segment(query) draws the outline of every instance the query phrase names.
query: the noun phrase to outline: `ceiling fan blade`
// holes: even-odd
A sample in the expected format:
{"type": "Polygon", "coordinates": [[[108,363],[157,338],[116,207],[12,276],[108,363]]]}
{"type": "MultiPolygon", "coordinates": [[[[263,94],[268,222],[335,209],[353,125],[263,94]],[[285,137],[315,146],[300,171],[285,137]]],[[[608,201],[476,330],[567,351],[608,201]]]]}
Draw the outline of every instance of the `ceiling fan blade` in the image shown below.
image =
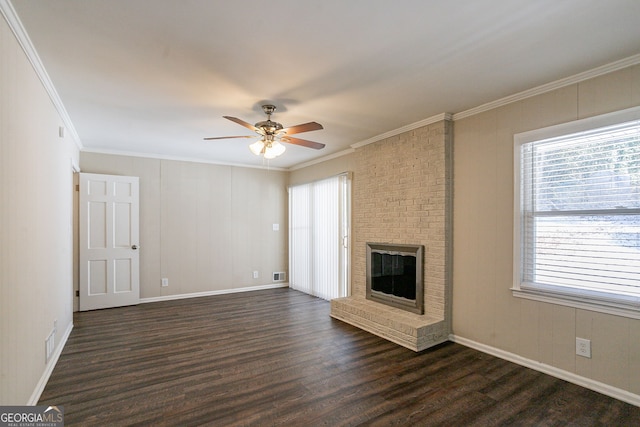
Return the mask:
{"type": "Polygon", "coordinates": [[[283,142],[289,143],[315,149],[321,149],[325,147],[325,144],[306,140],[292,137],[284,137],[280,139],[283,142]]]}
{"type": "Polygon", "coordinates": [[[310,123],[301,124],[283,129],[280,131],[289,135],[294,134],[323,129],[322,125],[316,122],[308,122],[310,123]]]}
{"type": "Polygon", "coordinates": [[[247,136],[232,136],[214,137],[210,137],[202,138],[205,140],[219,140],[223,139],[242,138],[253,138],[257,136],[245,135],[247,136]]]}
{"type": "Polygon", "coordinates": [[[259,129],[249,123],[237,118],[229,116],[222,116],[225,118],[232,121],[253,131],[259,131],[259,129]]]}

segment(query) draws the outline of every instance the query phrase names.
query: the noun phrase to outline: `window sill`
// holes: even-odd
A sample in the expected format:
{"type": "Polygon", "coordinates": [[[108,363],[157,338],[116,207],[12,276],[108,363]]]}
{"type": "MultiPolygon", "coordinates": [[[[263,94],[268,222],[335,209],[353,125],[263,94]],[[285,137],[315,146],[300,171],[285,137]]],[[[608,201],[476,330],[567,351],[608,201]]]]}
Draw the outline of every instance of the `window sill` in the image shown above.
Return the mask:
{"type": "Polygon", "coordinates": [[[581,294],[534,288],[519,288],[515,287],[511,289],[514,297],[532,300],[597,312],[618,316],[636,319],[640,319],[640,299],[632,297],[627,298],[603,297],[597,297],[586,292],[581,294]]]}

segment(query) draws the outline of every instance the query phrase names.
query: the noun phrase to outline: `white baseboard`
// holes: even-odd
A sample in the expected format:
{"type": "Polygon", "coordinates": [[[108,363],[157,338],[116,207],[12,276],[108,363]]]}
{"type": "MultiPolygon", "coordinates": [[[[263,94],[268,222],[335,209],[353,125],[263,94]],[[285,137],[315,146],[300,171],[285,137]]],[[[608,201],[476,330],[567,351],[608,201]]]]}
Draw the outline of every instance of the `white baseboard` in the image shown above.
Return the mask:
{"type": "Polygon", "coordinates": [[[493,347],[480,343],[458,336],[452,334],[448,337],[451,341],[512,362],[572,383],[625,402],[640,407],[640,395],[635,394],[586,377],[539,362],[493,347]]]}
{"type": "Polygon", "coordinates": [[[273,284],[231,289],[208,291],[184,294],[170,295],[157,297],[141,298],[139,303],[147,303],[182,299],[226,294],[246,292],[253,291],[288,287],[289,283],[273,283],[273,284]]]}
{"type": "Polygon", "coordinates": [[[70,335],[74,325],[71,322],[62,337],[46,366],[44,373],[43,373],[26,405],[33,406],[37,405],[41,395],[53,371],[70,335]]]}

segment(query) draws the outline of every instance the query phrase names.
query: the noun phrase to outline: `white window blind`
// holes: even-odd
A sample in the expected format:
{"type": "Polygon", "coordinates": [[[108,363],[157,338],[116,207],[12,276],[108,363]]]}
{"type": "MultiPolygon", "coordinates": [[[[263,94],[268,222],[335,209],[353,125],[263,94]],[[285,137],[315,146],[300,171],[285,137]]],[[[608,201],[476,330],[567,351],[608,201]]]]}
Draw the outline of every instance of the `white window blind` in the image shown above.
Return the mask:
{"type": "Polygon", "coordinates": [[[519,213],[519,276],[515,288],[611,303],[621,303],[633,309],[640,309],[640,120],[626,122],[523,143],[518,148],[520,176],[519,181],[520,204],[519,213]]]}
{"type": "Polygon", "coordinates": [[[348,295],[348,251],[347,247],[349,223],[349,181],[347,173],[338,176],[302,185],[292,186],[289,190],[289,265],[290,275],[289,284],[291,288],[328,300],[348,295]]]}

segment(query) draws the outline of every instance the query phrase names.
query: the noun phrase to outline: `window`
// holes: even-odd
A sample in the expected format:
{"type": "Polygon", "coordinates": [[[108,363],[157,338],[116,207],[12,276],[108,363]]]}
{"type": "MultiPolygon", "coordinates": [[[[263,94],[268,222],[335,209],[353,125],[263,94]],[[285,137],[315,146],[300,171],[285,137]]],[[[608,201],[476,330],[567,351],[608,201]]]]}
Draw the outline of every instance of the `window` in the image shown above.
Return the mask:
{"type": "Polygon", "coordinates": [[[514,296],[534,299],[633,317],[640,318],[640,107],[615,113],[521,134],[515,136],[515,193],[514,296]]]}
{"type": "Polygon", "coordinates": [[[328,300],[349,295],[349,254],[348,249],[350,210],[350,175],[346,173],[334,177],[306,184],[289,187],[289,252],[290,288],[298,290],[328,300]]]}

